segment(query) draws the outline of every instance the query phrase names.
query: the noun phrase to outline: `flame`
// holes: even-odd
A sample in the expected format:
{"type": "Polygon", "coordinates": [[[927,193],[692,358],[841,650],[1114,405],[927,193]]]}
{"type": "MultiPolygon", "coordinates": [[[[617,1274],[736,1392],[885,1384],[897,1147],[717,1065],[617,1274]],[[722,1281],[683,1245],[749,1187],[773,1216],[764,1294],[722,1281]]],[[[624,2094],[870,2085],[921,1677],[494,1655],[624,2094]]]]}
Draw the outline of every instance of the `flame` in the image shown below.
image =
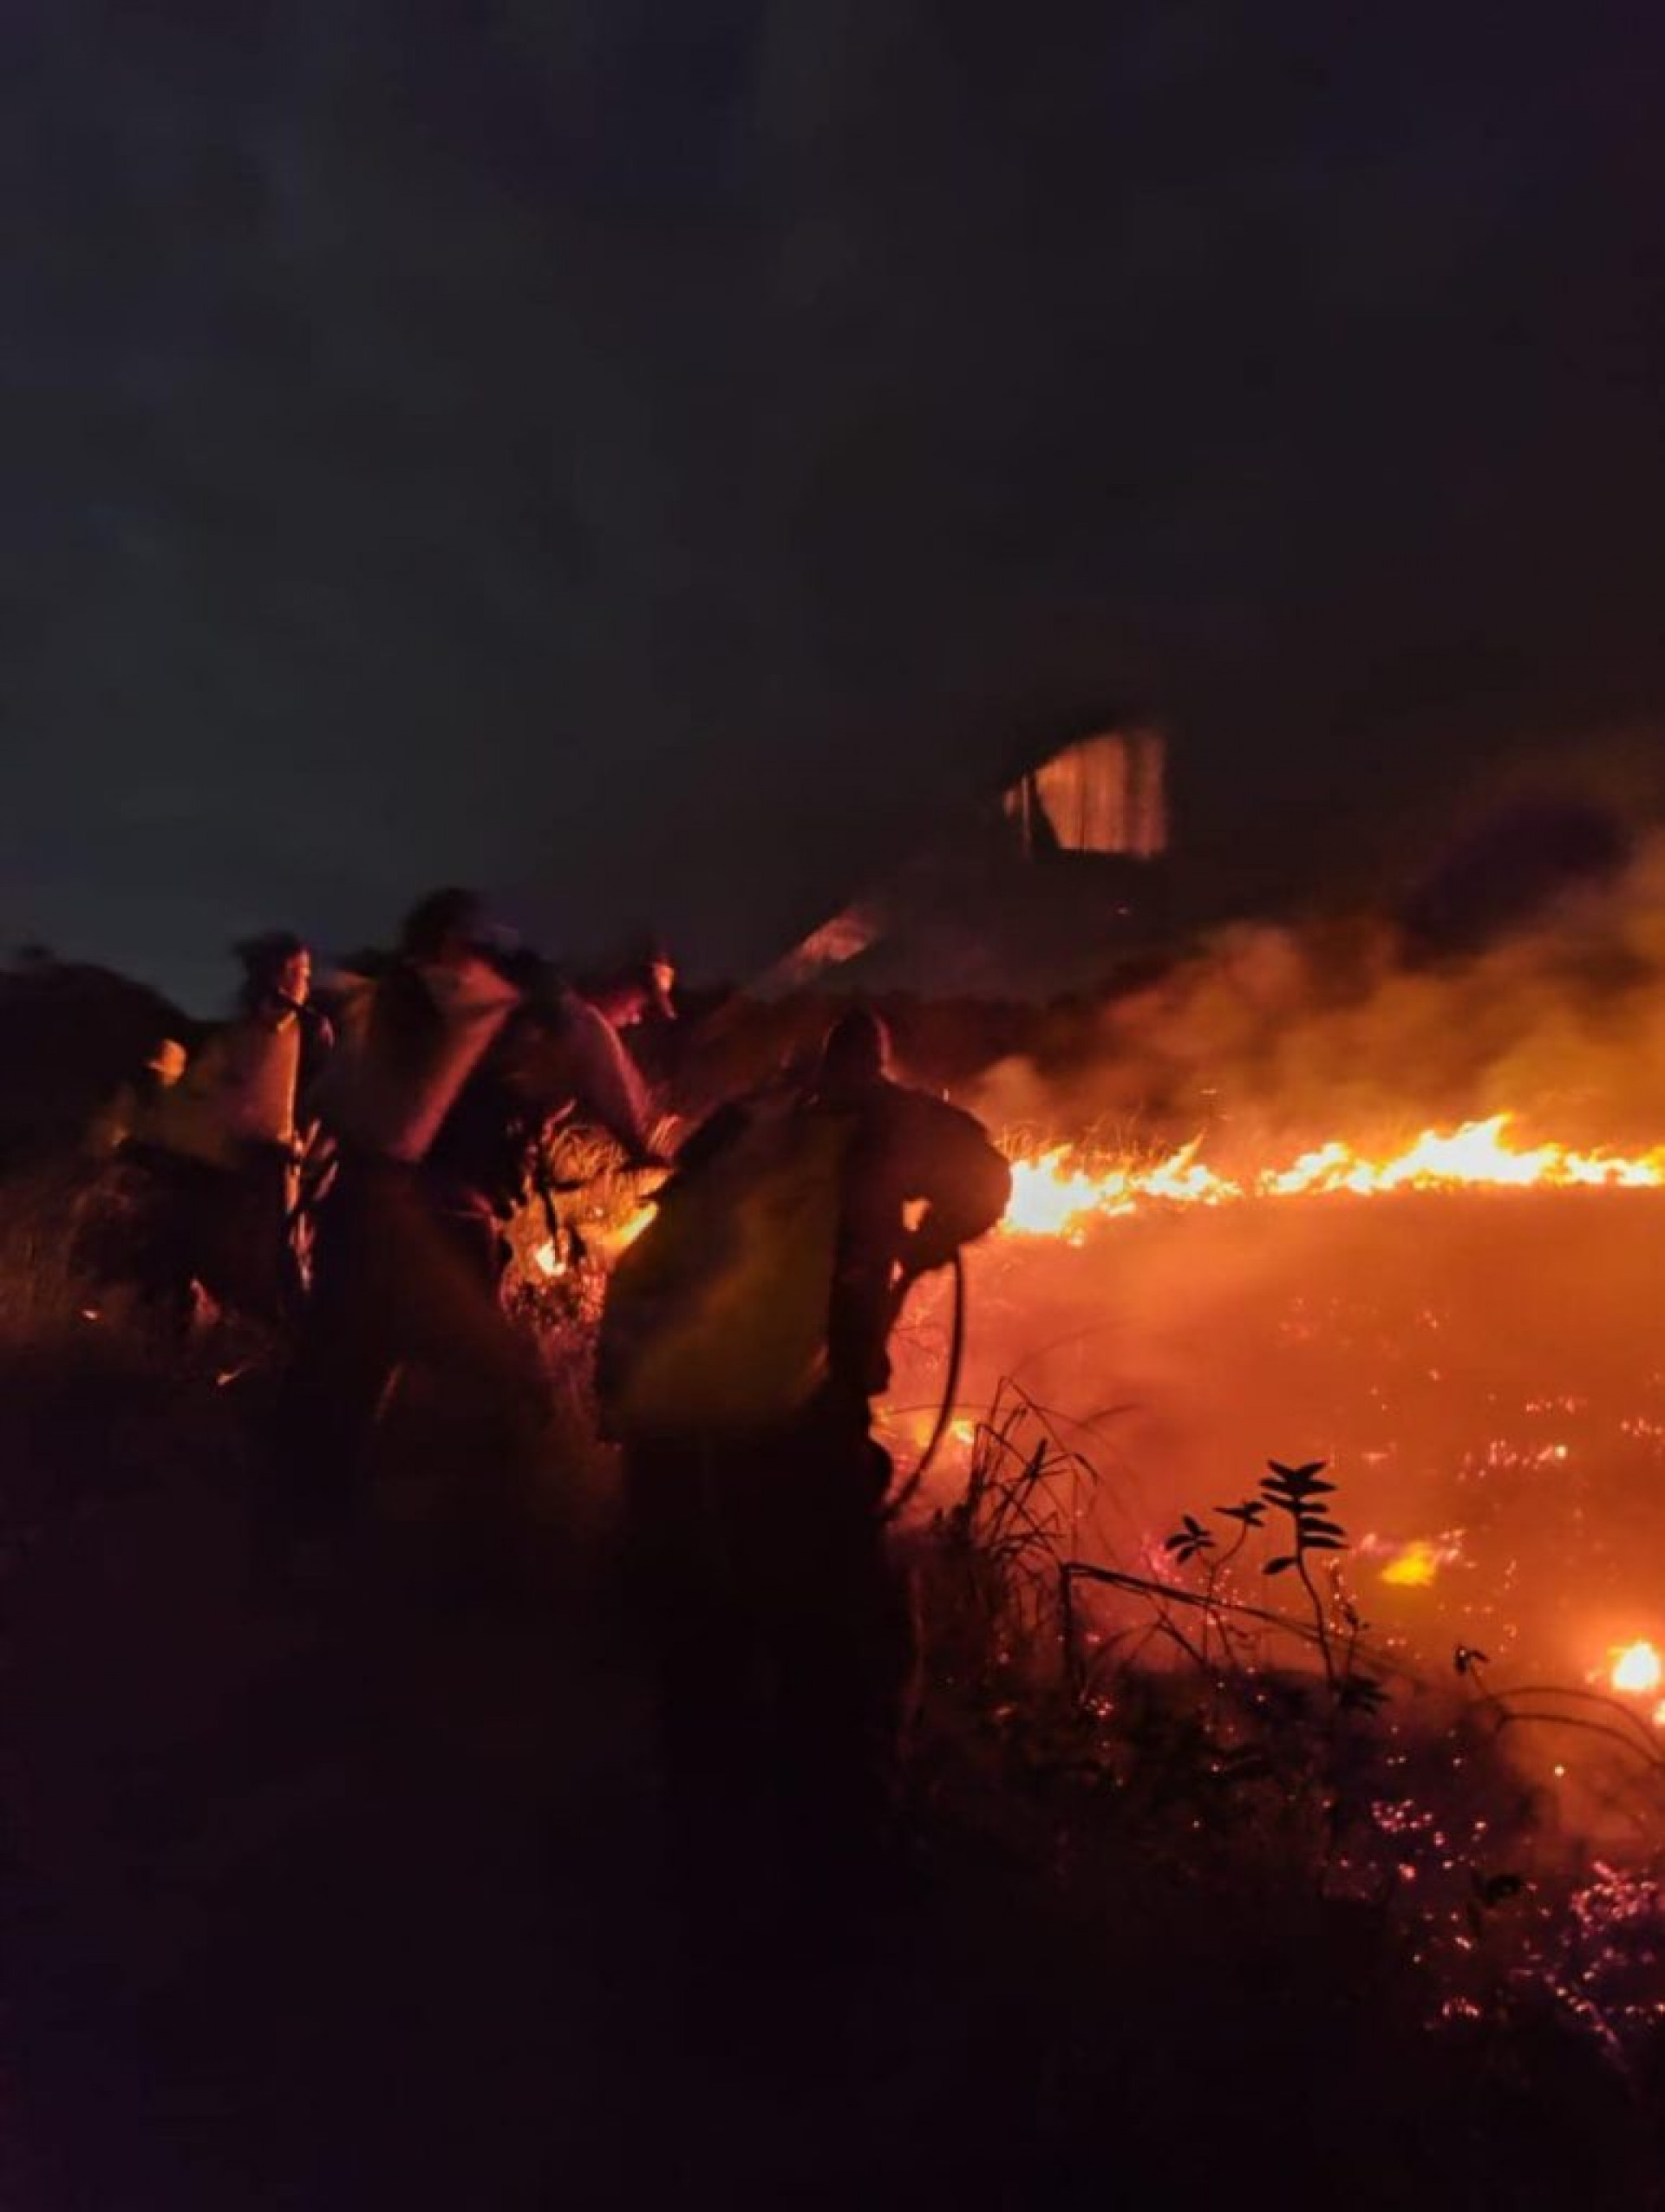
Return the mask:
{"type": "Polygon", "coordinates": [[[1423,1588],[1432,1585],[1436,1579],[1442,1556],[1440,1546],[1425,1540],[1414,1540],[1402,1546],[1394,1558],[1381,1569],[1379,1579],[1383,1584],[1398,1588],[1423,1588]]]}
{"type": "Polygon", "coordinates": [[[616,1256],[631,1244],[654,1218],[656,1205],[651,1199],[639,1206],[616,1227],[610,1226],[597,1233],[595,1237],[610,1256],[616,1256]]]}
{"type": "Polygon", "coordinates": [[[1368,1197],[1406,1189],[1665,1188],[1665,1145],[1633,1158],[1603,1151],[1583,1152],[1551,1142],[1517,1151],[1505,1138],[1511,1116],[1503,1113],[1444,1132],[1426,1129],[1405,1150],[1384,1158],[1368,1158],[1339,1139],[1303,1153],[1285,1167],[1265,1169],[1239,1182],[1198,1159],[1198,1139],[1153,1164],[1096,1163],[1073,1146],[1062,1144],[1013,1161],[1013,1193],[1002,1226],[1009,1234],[1057,1237],[1079,1244],[1094,1222],[1130,1215],[1149,1202],[1215,1206],[1250,1199],[1344,1193],[1368,1197]]]}
{"type": "MultiPolygon", "coordinates": [[[[582,1230],[584,1246],[610,1264],[632,1243],[654,1217],[655,1202],[650,1198],[635,1207],[620,1220],[584,1221],[582,1230]]],[[[569,1274],[570,1260],[561,1255],[554,1237],[545,1237],[530,1249],[527,1263],[534,1273],[545,1280],[557,1280],[569,1274]]]]}
{"type": "Polygon", "coordinates": [[[1639,1641],[1614,1651],[1610,1681],[1615,1692],[1644,1694],[1657,1692],[1665,1675],[1665,1666],[1656,1648],[1649,1641],[1639,1641]]]}

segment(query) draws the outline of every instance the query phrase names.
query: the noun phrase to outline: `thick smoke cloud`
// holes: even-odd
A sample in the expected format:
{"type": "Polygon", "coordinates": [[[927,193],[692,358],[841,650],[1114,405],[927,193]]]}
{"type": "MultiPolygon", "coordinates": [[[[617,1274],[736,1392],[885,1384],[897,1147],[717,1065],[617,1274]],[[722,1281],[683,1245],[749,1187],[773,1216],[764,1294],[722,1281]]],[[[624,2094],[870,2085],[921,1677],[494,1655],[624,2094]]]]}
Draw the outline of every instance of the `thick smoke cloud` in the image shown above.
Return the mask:
{"type": "Polygon", "coordinates": [[[1244,923],[1224,927],[1154,981],[1059,1028],[1050,1049],[1008,1060],[983,1080],[976,1102],[989,1119],[1068,1138],[1094,1132],[1103,1141],[1172,1142],[1205,1132],[1211,1158],[1268,1165],[1309,1145],[1338,1136],[1362,1149],[1391,1147],[1427,1126],[1511,1113],[1524,1135],[1623,1147],[1665,1142],[1665,832],[1650,832],[1612,873],[1567,883],[1532,917],[1475,949],[1440,956],[1419,946],[1401,924],[1376,914],[1285,926],[1244,923]]]}

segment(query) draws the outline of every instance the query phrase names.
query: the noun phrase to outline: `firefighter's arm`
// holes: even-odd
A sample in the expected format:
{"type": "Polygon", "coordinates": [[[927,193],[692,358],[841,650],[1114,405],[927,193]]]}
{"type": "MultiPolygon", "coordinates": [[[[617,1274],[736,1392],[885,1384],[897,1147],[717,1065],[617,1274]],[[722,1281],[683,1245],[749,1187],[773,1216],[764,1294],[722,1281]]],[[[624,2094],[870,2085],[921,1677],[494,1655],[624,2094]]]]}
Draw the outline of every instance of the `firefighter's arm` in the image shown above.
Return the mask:
{"type": "Polygon", "coordinates": [[[575,995],[565,1010],[568,1025],[567,1045],[574,1085],[582,1108],[622,1146],[632,1165],[663,1165],[651,1141],[651,1106],[646,1086],[614,1028],[604,1015],[575,995]]]}
{"type": "Polygon", "coordinates": [[[297,1120],[307,1126],[331,1124],[351,1084],[353,1069],[363,1054],[376,989],[374,979],[345,972],[336,979],[334,1020],[319,1010],[314,1016],[313,1047],[302,1053],[303,1086],[297,1102],[297,1120]]]}
{"type": "Polygon", "coordinates": [[[963,1245],[985,1234],[1001,1219],[1010,1197],[1011,1167],[972,1115],[934,1099],[913,1139],[918,1152],[913,1177],[914,1195],[925,1202],[925,1212],[907,1239],[900,1260],[904,1275],[916,1276],[946,1264],[963,1245]]]}
{"type": "Polygon", "coordinates": [[[134,1134],[140,1119],[140,1097],[135,1084],[125,1080],[99,1106],[88,1123],[82,1139],[82,1151],[94,1157],[103,1158],[117,1151],[127,1139],[134,1134]]]}

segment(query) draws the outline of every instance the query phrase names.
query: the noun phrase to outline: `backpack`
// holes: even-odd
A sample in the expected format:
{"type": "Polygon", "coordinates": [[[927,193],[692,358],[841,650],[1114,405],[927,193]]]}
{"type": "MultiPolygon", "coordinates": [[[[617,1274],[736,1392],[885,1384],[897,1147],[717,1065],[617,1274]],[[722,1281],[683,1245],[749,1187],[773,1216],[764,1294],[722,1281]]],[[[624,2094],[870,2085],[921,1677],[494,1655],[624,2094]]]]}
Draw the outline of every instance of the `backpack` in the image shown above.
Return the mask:
{"type": "Polygon", "coordinates": [[[806,1106],[795,1100],[755,1106],[740,1115],[734,1135],[708,1148],[692,1145],[698,1157],[667,1184],[652,1222],[619,1257],[609,1283],[597,1357],[597,1383],[606,1433],[620,1440],[744,1439],[785,1425],[807,1404],[826,1374],[827,1324],[846,1159],[856,1131],[853,1118],[806,1106]]]}

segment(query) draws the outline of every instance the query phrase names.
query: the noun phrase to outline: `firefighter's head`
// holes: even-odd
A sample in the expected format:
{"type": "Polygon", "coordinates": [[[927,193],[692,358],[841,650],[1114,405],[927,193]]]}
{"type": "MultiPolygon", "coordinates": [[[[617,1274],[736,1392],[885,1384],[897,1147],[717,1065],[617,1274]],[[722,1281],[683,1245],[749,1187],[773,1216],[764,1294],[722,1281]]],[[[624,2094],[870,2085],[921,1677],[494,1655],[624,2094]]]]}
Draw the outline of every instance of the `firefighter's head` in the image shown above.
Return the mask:
{"type": "Polygon", "coordinates": [[[266,1009],[297,1008],[304,1005],[310,993],[311,951],[303,940],[289,931],[272,931],[241,943],[235,949],[245,974],[238,1000],[245,1012],[253,1013],[266,1009]]]}
{"type": "Polygon", "coordinates": [[[667,946],[658,940],[650,940],[637,949],[637,972],[643,987],[643,1014],[652,1014],[669,1021],[677,1018],[674,995],[677,975],[676,965],[667,946]]]}
{"type": "Polygon", "coordinates": [[[477,956],[491,935],[485,904],[478,892],[457,887],[447,887],[428,894],[408,912],[401,927],[400,950],[409,960],[440,967],[458,967],[477,956]]]}
{"type": "Polygon", "coordinates": [[[643,940],[634,946],[625,964],[592,986],[585,994],[617,1029],[633,1027],[650,1019],[674,1021],[677,1017],[674,995],[677,970],[667,949],[657,940],[643,940]]]}
{"type": "Polygon", "coordinates": [[[835,1101],[862,1095],[885,1080],[889,1071],[890,1038],[886,1025],[872,1010],[859,1007],[842,1015],[831,1028],[823,1043],[814,1087],[817,1096],[835,1101]]]}

